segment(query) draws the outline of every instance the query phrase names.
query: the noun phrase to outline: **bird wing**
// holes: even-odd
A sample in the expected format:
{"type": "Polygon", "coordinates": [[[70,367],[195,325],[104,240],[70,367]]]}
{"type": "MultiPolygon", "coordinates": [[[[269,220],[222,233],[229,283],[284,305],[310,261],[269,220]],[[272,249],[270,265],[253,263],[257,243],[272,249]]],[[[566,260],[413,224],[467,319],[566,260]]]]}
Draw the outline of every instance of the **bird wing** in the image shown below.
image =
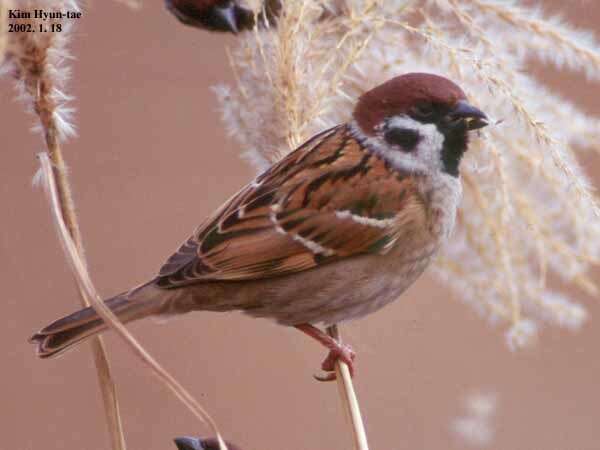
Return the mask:
{"type": "Polygon", "coordinates": [[[415,184],[415,178],[390,169],[386,162],[367,150],[352,134],[348,125],[340,125],[317,135],[281,160],[236,194],[196,231],[163,266],[159,274],[159,286],[175,287],[200,281],[217,280],[254,280],[299,272],[355,255],[386,252],[409,230],[425,226],[426,212],[423,199],[415,184]]]}

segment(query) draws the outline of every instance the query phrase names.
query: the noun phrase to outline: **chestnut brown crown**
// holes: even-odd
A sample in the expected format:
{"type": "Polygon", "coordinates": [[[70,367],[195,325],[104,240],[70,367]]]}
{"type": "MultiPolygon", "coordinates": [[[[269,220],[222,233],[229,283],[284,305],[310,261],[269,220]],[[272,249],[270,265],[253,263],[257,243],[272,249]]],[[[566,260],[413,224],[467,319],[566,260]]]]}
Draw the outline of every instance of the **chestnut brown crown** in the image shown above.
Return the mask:
{"type": "Polygon", "coordinates": [[[466,96],[460,87],[446,78],[436,75],[424,73],[409,73],[394,78],[376,87],[365,93],[359,98],[353,114],[356,121],[362,131],[368,135],[373,135],[376,127],[389,117],[405,114],[410,115],[414,110],[422,105],[432,105],[449,110],[454,108],[460,100],[466,100],[466,96]]]}

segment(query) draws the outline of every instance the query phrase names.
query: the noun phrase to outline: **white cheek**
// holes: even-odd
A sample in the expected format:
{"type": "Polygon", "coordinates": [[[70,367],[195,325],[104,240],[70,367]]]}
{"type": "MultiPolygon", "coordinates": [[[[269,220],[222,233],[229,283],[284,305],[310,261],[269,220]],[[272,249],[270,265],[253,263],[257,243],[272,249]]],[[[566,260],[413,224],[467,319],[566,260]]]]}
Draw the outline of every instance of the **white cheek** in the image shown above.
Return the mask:
{"type": "MultiPolygon", "coordinates": [[[[392,164],[396,168],[413,172],[428,172],[442,170],[441,149],[442,151],[444,140],[444,135],[438,131],[434,124],[424,124],[406,116],[396,116],[388,119],[388,126],[409,129],[416,131],[420,135],[420,140],[414,151],[407,153],[387,143],[383,137],[383,130],[375,135],[366,139],[367,143],[374,151],[392,164]]],[[[354,122],[351,126],[355,129],[360,129],[354,122]]],[[[359,133],[364,136],[362,132],[359,133]]]]}
{"type": "Polygon", "coordinates": [[[419,135],[421,139],[413,152],[400,155],[405,159],[411,160],[416,164],[421,164],[430,170],[441,170],[442,166],[441,153],[444,141],[444,135],[439,132],[435,124],[424,124],[406,116],[395,116],[388,120],[388,126],[408,129],[416,131],[419,135]]]}

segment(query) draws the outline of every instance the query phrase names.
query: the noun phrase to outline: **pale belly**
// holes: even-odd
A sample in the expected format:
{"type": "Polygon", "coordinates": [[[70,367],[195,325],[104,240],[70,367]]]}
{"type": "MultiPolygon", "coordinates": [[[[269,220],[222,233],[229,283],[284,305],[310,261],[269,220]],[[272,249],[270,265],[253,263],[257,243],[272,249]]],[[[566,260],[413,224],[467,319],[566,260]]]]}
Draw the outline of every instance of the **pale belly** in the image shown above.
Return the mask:
{"type": "Polygon", "coordinates": [[[330,325],[362,317],[378,310],[395,300],[423,273],[430,261],[433,251],[413,255],[413,259],[396,259],[392,256],[366,256],[354,259],[350,262],[340,262],[288,277],[282,277],[251,283],[219,283],[212,297],[222,300],[208,303],[196,300],[194,309],[218,311],[238,310],[255,317],[271,318],[284,325],[294,325],[305,323],[330,325]]]}
{"type": "Polygon", "coordinates": [[[351,281],[342,288],[342,292],[320,308],[319,313],[312,316],[307,314],[304,322],[317,324],[329,325],[360,318],[375,312],[399,298],[404,291],[414,283],[427,267],[430,259],[426,258],[407,264],[403,269],[396,273],[388,273],[376,275],[371,279],[360,283],[351,281]]]}

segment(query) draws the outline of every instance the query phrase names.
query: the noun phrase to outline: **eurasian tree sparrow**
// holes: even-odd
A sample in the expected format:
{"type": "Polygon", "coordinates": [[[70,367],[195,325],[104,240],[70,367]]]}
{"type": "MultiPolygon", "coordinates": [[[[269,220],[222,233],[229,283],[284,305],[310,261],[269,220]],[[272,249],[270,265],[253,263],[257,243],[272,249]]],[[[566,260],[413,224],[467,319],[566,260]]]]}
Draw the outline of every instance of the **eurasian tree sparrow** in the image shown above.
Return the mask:
{"type": "MultiPolygon", "coordinates": [[[[252,316],[271,318],[284,325],[293,326],[319,341],[331,351],[321,367],[331,373],[338,358],[353,368],[354,352],[347,346],[336,341],[315,326],[335,324],[374,312],[396,299],[419,277],[452,231],[462,190],[459,169],[460,160],[468,145],[468,132],[488,125],[485,114],[469,104],[463,91],[447,78],[423,73],[413,73],[396,77],[362,95],[354,110],[352,120],[317,134],[271,167],[242,189],[206,220],[166,263],[151,281],[107,300],[106,304],[125,322],[153,315],[173,315],[196,311],[223,311],[240,310],[252,316]]],[[[107,328],[92,308],[86,308],[54,322],[32,337],[40,357],[50,357],[107,328]]]]}

